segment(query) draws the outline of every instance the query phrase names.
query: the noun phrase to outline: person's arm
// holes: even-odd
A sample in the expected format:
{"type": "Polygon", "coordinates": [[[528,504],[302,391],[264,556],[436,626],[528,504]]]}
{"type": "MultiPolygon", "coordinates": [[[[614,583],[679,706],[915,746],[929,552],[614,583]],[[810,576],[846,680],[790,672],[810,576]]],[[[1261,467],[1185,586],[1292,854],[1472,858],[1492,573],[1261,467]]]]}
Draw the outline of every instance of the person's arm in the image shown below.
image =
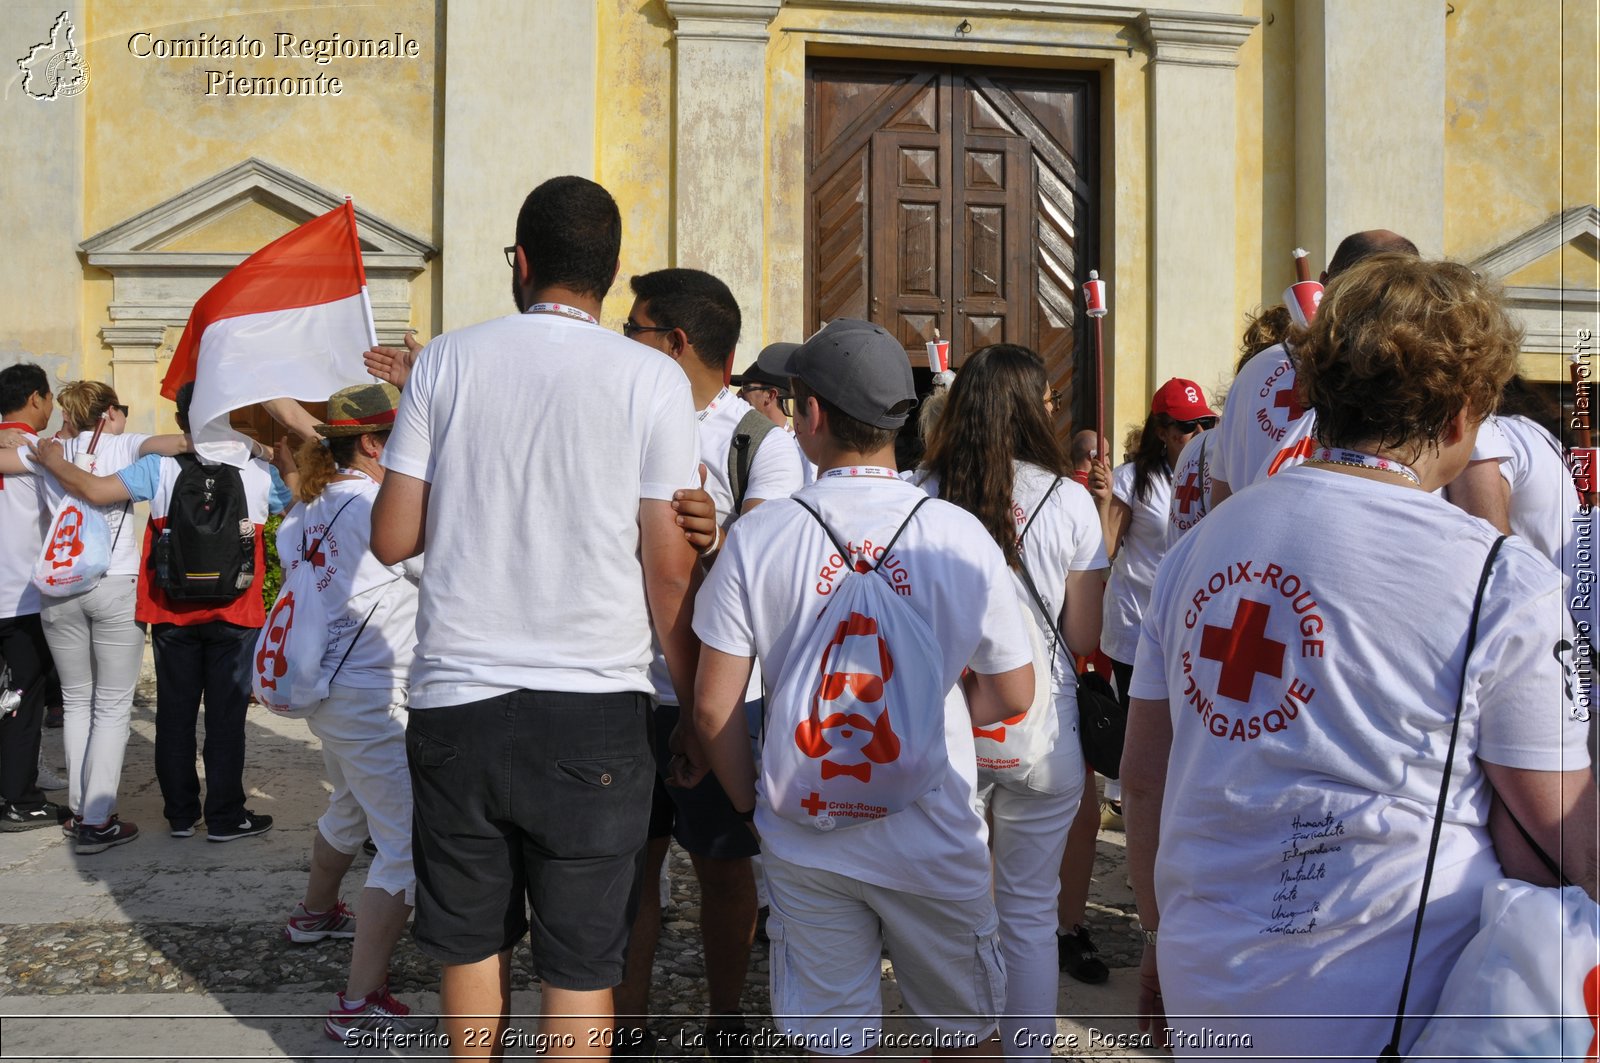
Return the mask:
{"type": "Polygon", "coordinates": [[[1227,481],[1219,479],[1213,474],[1210,484],[1210,489],[1208,501],[1208,509],[1213,510],[1231,496],[1231,486],[1227,481]]]}
{"type": "Polygon", "coordinates": [[[319,422],[298,402],[292,399],[282,398],[263,401],[261,405],[272,418],[303,440],[317,439],[316,427],[319,422]]]}
{"type": "Polygon", "coordinates": [[[372,511],[371,551],[381,564],[394,565],[423,552],[426,522],[431,485],[426,481],[387,469],[372,511]]]}
{"type": "Polygon", "coordinates": [[[706,760],[736,810],[742,812],[753,810],[756,804],[756,776],[748,730],[743,711],[743,702],[752,666],[752,658],[732,655],[707,646],[701,648],[694,686],[694,728],[700,740],[706,760]]]}
{"type": "Polygon", "coordinates": [[[30,475],[33,471],[24,462],[21,449],[2,449],[0,453],[0,475],[30,475]]]}
{"type": "Polygon", "coordinates": [[[1503,534],[1510,534],[1509,514],[1511,489],[1509,483],[1501,473],[1499,459],[1472,461],[1445,489],[1448,500],[1465,511],[1487,521],[1503,534]]]}
{"type": "Polygon", "coordinates": [[[98,505],[111,505],[132,500],[132,494],[118,475],[98,476],[79,468],[66,459],[58,440],[46,440],[30,446],[30,451],[37,462],[57,479],[68,493],[80,499],[98,505]]]}
{"type": "MultiPolygon", "coordinates": [[[[1172,733],[1169,703],[1165,700],[1155,701],[1134,697],[1130,701],[1121,772],[1128,868],[1141,925],[1145,931],[1158,931],[1160,914],[1154,887],[1154,875],[1172,733]]],[[[1157,967],[1157,946],[1147,942],[1141,963],[1137,1007],[1140,1032],[1151,1032],[1158,1044],[1164,1044],[1167,1026],[1157,967]]]]}
{"type": "Polygon", "coordinates": [[[700,643],[691,629],[693,594],[697,581],[696,552],[689,544],[678,525],[670,502],[656,499],[642,499],[639,507],[640,553],[651,620],[666,659],[674,690],[679,692],[681,714],[685,719],[692,716],[692,705],[684,703],[682,693],[694,690],[700,643]]]}
{"type": "Polygon", "coordinates": [[[185,433],[170,433],[150,436],[142,441],[138,449],[138,455],[142,457],[152,454],[171,456],[193,452],[191,437],[185,433]]]}
{"type": "Polygon", "coordinates": [[[1511,768],[1479,759],[1497,797],[1489,822],[1496,851],[1508,876],[1542,884],[1557,885],[1505,813],[1509,812],[1573,884],[1581,886],[1590,897],[1600,901],[1600,823],[1597,819],[1597,794],[1594,774],[1588,766],[1565,772],[1511,768]]]}
{"type": "Polygon", "coordinates": [[[1113,485],[1113,472],[1108,463],[1098,458],[1092,463],[1089,478],[1088,489],[1095,502],[1100,517],[1102,534],[1108,559],[1114,560],[1120,548],[1121,542],[1131,516],[1131,511],[1127,504],[1115,496],[1113,485]]]}
{"type": "Polygon", "coordinates": [[[1067,577],[1063,632],[1068,649],[1077,656],[1089,656],[1099,644],[1102,622],[1102,611],[1105,582],[1102,569],[1086,569],[1069,572],[1067,577]]]}
{"type": "Polygon", "coordinates": [[[1028,711],[1032,705],[1035,688],[1033,665],[1029,662],[1017,668],[995,674],[986,674],[970,670],[962,680],[970,717],[974,726],[989,726],[1028,711]]]}
{"type": "Polygon", "coordinates": [[[20,429],[10,428],[0,430],[0,449],[9,450],[19,449],[27,446],[30,437],[20,429]]]}

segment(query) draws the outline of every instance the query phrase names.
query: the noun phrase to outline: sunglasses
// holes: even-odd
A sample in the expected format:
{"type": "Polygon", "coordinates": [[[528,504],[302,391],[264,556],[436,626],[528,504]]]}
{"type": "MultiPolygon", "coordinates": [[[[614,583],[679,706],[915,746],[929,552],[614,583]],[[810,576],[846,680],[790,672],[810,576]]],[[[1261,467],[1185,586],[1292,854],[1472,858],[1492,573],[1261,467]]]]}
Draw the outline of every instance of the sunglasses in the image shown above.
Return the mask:
{"type": "Polygon", "coordinates": [[[1215,416],[1208,416],[1186,421],[1174,421],[1173,425],[1181,432],[1186,434],[1209,429],[1215,427],[1219,419],[1215,416]]]}
{"type": "Polygon", "coordinates": [[[125,404],[110,404],[109,409],[116,410],[126,419],[129,415],[130,407],[125,404]]]}
{"type": "Polygon", "coordinates": [[[791,396],[776,386],[755,384],[742,386],[738,393],[740,398],[746,398],[752,394],[765,391],[773,393],[781,411],[786,416],[792,416],[790,405],[791,401],[791,396]]]}
{"type": "Polygon", "coordinates": [[[649,326],[637,324],[630,318],[625,320],[622,326],[622,331],[625,336],[631,338],[641,333],[650,332],[670,332],[675,330],[673,326],[649,326]]]}

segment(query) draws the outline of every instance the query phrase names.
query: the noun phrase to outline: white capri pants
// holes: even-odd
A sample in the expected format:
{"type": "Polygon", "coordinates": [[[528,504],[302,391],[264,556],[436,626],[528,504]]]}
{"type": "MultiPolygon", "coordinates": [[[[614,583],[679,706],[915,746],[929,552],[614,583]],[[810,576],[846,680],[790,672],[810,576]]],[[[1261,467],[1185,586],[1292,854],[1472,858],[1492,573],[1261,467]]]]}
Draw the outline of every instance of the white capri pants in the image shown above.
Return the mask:
{"type": "Polygon", "coordinates": [[[1007,996],[999,1024],[1004,1054],[1010,1060],[1049,1059],[1055,1035],[1059,978],[1056,936],[1060,866],[1069,830],[1081,800],[1085,771],[1078,726],[1076,692],[1074,688],[1054,693],[1060,729],[1055,747],[1021,782],[980,784],[975,801],[980,812],[989,811],[995,874],[994,897],[999,919],[999,938],[1007,972],[1007,996]]]}
{"type": "Polygon", "coordinates": [[[68,804],[73,812],[93,827],[105,824],[116,811],[118,789],[129,732],[131,706],[141,667],[145,638],[145,629],[134,620],[137,576],[107,574],[88,592],[64,598],[42,598],[41,623],[60,679],[63,701],[63,738],[68,770],[68,804]]]}
{"type": "Polygon", "coordinates": [[[348,855],[355,855],[369,835],[378,849],[364,885],[404,896],[407,904],[414,903],[415,879],[412,858],[412,794],[405,746],[406,696],[405,689],[359,688],[333,683],[327,697],[306,717],[312,733],[321,739],[325,766],[333,790],[327,811],[318,819],[318,831],[335,850],[348,855]]]}

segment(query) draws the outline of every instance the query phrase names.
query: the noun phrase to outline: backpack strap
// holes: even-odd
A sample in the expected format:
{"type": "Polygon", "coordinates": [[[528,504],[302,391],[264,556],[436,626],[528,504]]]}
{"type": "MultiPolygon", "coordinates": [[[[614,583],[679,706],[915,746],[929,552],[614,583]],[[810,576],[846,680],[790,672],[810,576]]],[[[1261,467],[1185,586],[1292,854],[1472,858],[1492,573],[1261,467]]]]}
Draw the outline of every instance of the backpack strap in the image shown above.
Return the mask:
{"type": "MultiPolygon", "coordinates": [[[[932,497],[924,495],[913,507],[890,539],[877,563],[873,565],[871,571],[877,571],[889,557],[891,552],[901,535],[920,509],[932,497]]],[[[843,560],[849,566],[850,552],[815,509],[799,498],[793,498],[797,503],[817,521],[833,544],[843,560]]]]}
{"type": "Polygon", "coordinates": [[[1380,1063],[1401,1063],[1398,1047],[1405,1015],[1405,1009],[1431,883],[1449,789],[1465,694],[1465,687],[1470,658],[1476,643],[1481,606],[1494,561],[1507,537],[1503,535],[1497,538],[1490,549],[1479,579],[1466,638],[1458,697],[1451,729],[1441,787],[1436,806],[1418,909],[1415,920],[1406,969],[1401,988],[1390,1040],[1379,1057],[1380,1063]]]}
{"type": "Polygon", "coordinates": [[[330,686],[339,673],[355,646],[385,595],[388,587],[393,584],[391,580],[380,588],[371,608],[353,637],[349,645],[329,679],[330,686]]]}
{"type": "Polygon", "coordinates": [[[755,455],[768,432],[777,427],[773,421],[758,410],[751,409],[741,419],[730,442],[727,467],[730,489],[733,500],[733,516],[737,516],[742,510],[749,479],[749,474],[755,455]]]}
{"type": "Polygon", "coordinates": [[[315,555],[328,535],[337,519],[350,504],[357,499],[353,497],[342,504],[333,517],[328,523],[321,534],[308,550],[305,544],[305,534],[303,530],[302,534],[301,561],[308,561],[315,555]]]}
{"type": "Polygon", "coordinates": [[[1021,547],[1028,531],[1048,500],[1064,479],[1058,475],[1041,498],[1018,537],[1018,571],[1031,598],[1050,628],[1050,653],[1052,666],[1058,650],[1060,638],[1059,624],[1051,618],[1048,606],[1031,575],[1022,556],[1021,547]]]}

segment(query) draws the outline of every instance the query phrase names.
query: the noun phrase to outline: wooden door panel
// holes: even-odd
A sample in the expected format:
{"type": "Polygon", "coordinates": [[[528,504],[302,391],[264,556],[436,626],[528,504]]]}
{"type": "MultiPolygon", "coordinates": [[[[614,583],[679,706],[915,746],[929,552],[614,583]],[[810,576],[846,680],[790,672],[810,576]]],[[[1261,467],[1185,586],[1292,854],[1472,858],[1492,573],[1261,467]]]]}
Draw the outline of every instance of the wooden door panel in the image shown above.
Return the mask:
{"type": "Polygon", "coordinates": [[[807,328],[847,315],[877,321],[899,337],[916,365],[926,365],[923,345],[937,331],[951,338],[956,361],[989,342],[1029,344],[1043,356],[1052,386],[1063,394],[1057,424],[1087,426],[1093,402],[1085,317],[1080,313],[1081,286],[1096,258],[1097,80],[1093,74],[853,60],[815,60],[808,68],[807,167],[807,328]]]}

